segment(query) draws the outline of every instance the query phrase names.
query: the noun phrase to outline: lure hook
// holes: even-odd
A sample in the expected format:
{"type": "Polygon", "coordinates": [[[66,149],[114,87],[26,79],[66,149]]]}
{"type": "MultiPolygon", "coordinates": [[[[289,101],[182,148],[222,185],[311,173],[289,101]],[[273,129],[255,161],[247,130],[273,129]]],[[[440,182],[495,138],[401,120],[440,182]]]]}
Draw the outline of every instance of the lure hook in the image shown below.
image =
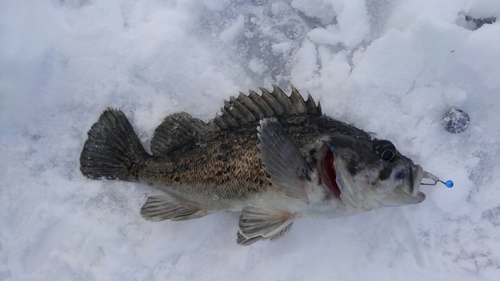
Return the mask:
{"type": "Polygon", "coordinates": [[[454,184],[453,181],[449,180],[448,180],[445,182],[441,180],[436,176],[426,171],[424,171],[423,176],[423,178],[430,179],[434,181],[433,183],[423,183],[422,181],[421,185],[430,185],[434,186],[435,185],[439,182],[445,185],[446,187],[451,188],[455,185],[454,184]]]}

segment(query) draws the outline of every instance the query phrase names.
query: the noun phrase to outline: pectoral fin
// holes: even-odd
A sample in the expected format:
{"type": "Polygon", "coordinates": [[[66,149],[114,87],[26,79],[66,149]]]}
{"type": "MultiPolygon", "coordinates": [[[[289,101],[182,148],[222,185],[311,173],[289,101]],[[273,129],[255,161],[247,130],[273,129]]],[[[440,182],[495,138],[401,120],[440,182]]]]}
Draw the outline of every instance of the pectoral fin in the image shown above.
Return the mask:
{"type": "Polygon", "coordinates": [[[152,196],[148,197],[146,203],[142,207],[140,212],[142,217],[147,220],[154,221],[171,220],[176,221],[193,219],[198,218],[205,216],[207,212],[199,207],[191,205],[187,203],[170,196],[152,196]]]}
{"type": "Polygon", "coordinates": [[[301,199],[308,203],[309,201],[305,188],[306,180],[310,178],[311,169],[300,152],[292,142],[289,137],[280,124],[275,118],[271,118],[261,120],[258,130],[258,135],[260,142],[258,146],[261,152],[261,159],[264,164],[264,169],[270,176],[270,181],[274,186],[282,191],[288,196],[301,199]]]}

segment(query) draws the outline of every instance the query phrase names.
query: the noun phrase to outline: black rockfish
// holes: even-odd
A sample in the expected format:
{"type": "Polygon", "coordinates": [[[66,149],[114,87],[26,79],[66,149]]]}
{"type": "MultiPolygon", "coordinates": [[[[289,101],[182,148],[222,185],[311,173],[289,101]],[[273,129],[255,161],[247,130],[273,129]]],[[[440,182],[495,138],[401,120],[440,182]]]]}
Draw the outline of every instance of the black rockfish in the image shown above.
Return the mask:
{"type": "Polygon", "coordinates": [[[90,129],[80,157],[80,169],[85,176],[91,179],[120,180],[148,184],[164,191],[164,195],[148,197],[140,213],[145,219],[155,221],[192,219],[222,211],[240,212],[237,244],[248,245],[262,239],[276,240],[288,232],[294,220],[300,218],[332,218],[350,215],[384,206],[395,206],[421,203],[426,196],[418,190],[424,174],[422,167],[400,153],[390,141],[372,138],[367,132],[321,114],[320,103],[316,104],[309,94],[306,102],[293,86],[290,98],[279,88],[273,85],[273,93],[261,88],[262,96],[251,91],[249,96],[243,94],[224,102],[221,115],[206,123],[183,112],[168,115],[155,131],[150,146],[152,154],[146,152],[125,115],[119,110],[107,109],[90,129]]]}

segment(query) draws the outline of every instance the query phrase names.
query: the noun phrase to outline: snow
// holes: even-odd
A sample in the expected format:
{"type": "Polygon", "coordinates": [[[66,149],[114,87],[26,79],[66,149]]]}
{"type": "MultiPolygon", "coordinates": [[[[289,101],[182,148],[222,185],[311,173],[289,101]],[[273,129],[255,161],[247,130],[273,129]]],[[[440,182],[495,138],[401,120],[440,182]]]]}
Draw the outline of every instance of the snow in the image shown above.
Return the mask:
{"type": "Polygon", "coordinates": [[[219,37],[222,42],[229,42],[233,40],[239,35],[243,32],[244,26],[244,16],[240,14],[234,23],[223,31],[219,36],[219,37]]]}
{"type": "Polygon", "coordinates": [[[355,48],[358,45],[364,40],[370,29],[367,11],[366,12],[365,1],[361,0],[343,1],[345,0],[334,0],[332,3],[333,8],[337,15],[336,17],[339,30],[341,34],[341,42],[349,49],[355,48]]]}
{"type": "Polygon", "coordinates": [[[453,0],[303,1],[247,1],[61,0],[27,1],[5,0],[0,6],[0,280],[449,280],[497,280],[500,275],[500,121],[500,35],[500,21],[479,26],[466,18],[500,18],[499,1],[453,0]],[[162,193],[140,184],[89,180],[80,175],[78,159],[87,131],[106,107],[117,107],[127,114],[146,148],[156,126],[170,113],[184,111],[204,120],[212,119],[229,96],[274,83],[289,91],[289,82],[321,101],[324,113],[393,141],[398,149],[444,181],[453,179],[455,187],[420,187],[428,198],[419,205],[383,209],[335,220],[297,220],[290,234],[274,242],[260,242],[246,248],[235,245],[238,214],[221,213],[186,222],[146,222],[138,213],[147,196],[162,193]],[[449,134],[440,123],[445,113],[456,106],[470,115],[470,127],[462,134],[449,134]]]}

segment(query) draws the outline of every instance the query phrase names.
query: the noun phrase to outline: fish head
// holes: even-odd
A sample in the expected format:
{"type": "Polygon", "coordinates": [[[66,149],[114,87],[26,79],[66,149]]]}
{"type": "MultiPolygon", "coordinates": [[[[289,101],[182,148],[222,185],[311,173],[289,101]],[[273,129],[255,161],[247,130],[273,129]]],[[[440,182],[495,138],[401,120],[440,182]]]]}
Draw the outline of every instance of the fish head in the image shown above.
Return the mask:
{"type": "Polygon", "coordinates": [[[336,197],[342,200],[348,208],[359,211],[366,211],[383,206],[397,206],[421,203],[425,198],[425,194],[419,191],[420,184],[423,176],[422,166],[414,164],[411,159],[401,154],[390,141],[353,136],[337,133],[322,138],[323,143],[318,162],[318,169],[324,185],[333,192],[336,197]]]}

